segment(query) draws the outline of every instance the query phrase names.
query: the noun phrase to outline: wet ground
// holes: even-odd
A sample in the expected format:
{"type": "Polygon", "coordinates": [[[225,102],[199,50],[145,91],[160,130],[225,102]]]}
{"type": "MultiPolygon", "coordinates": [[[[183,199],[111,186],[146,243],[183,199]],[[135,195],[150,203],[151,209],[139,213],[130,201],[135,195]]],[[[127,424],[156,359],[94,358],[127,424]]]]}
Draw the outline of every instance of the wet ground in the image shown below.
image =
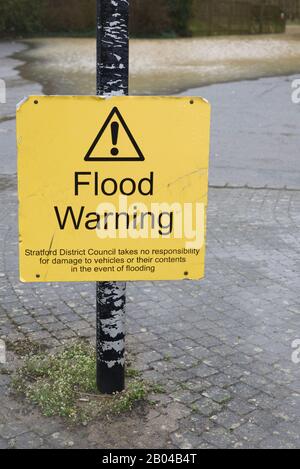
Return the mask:
{"type": "MultiPolygon", "coordinates": [[[[291,75],[300,71],[300,26],[289,27],[286,35],[238,36],[206,38],[139,40],[135,39],[130,41],[130,94],[170,94],[209,84],[270,76],[291,75]]],[[[26,41],[32,48],[19,57],[26,59],[26,65],[21,69],[24,77],[43,83],[45,94],[95,94],[95,40],[84,38],[48,38],[26,41]]]]}
{"type": "MultiPolygon", "coordinates": [[[[280,188],[295,188],[299,187],[298,149],[300,145],[300,136],[298,130],[300,107],[291,102],[292,81],[299,76],[290,74],[300,71],[300,27],[294,27],[285,35],[204,38],[169,40],[131,40],[131,91],[137,93],[171,93],[185,87],[184,94],[204,96],[212,103],[212,133],[210,175],[210,184],[214,186],[225,185],[280,188]],[[248,80],[217,83],[229,80],[235,80],[240,77],[248,80]],[[273,74],[281,76],[254,79],[273,74]],[[199,86],[207,82],[212,84],[208,86],[199,86]]],[[[2,54],[10,55],[15,52],[14,59],[10,58],[0,66],[0,74],[8,82],[8,103],[0,108],[0,119],[6,120],[0,130],[2,149],[0,156],[1,174],[16,173],[14,121],[15,104],[28,94],[52,93],[63,94],[93,94],[95,86],[95,41],[91,39],[50,38],[32,40],[24,44],[1,43],[2,54]],[[18,67],[23,76],[22,81],[13,67],[18,67]]]]}
{"type": "Polygon", "coordinates": [[[0,140],[1,144],[0,151],[0,175],[16,174],[16,149],[15,124],[16,104],[25,96],[32,94],[42,94],[42,86],[35,82],[23,79],[18,72],[17,67],[21,66],[23,62],[13,57],[28,47],[18,42],[0,42],[0,79],[5,80],[6,90],[6,104],[0,104],[0,140]]]}
{"type": "Polygon", "coordinates": [[[291,98],[293,81],[300,75],[266,78],[254,80],[213,85],[206,87],[189,90],[183,93],[189,95],[201,95],[210,101],[212,108],[212,129],[210,171],[209,181],[212,186],[240,186],[300,189],[300,170],[299,159],[300,137],[299,129],[300,121],[300,104],[294,104],[291,98]]]}

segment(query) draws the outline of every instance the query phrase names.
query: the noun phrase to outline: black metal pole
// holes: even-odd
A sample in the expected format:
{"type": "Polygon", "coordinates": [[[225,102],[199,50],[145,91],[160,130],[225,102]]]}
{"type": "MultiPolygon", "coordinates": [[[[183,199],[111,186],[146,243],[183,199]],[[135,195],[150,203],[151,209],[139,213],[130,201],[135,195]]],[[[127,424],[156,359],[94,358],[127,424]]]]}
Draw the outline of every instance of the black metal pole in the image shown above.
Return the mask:
{"type": "MultiPolygon", "coordinates": [[[[97,376],[97,386],[100,393],[111,394],[122,391],[125,386],[125,320],[126,286],[125,282],[98,282],[96,295],[97,303],[96,326],[97,376]]],[[[129,41],[128,23],[129,19],[129,0],[97,0],[97,95],[110,96],[128,94],[129,41]]]]}
{"type": "Polygon", "coordinates": [[[129,0],[97,0],[97,95],[128,95],[129,59],[129,32],[128,28],[129,18],[129,0]]]}

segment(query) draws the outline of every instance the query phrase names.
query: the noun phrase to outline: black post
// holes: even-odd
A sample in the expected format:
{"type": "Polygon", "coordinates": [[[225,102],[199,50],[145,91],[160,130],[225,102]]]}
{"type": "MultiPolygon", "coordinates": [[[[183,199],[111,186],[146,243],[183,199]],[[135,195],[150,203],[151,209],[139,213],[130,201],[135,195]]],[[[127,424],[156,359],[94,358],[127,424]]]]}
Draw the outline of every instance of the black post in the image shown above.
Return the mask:
{"type": "MultiPolygon", "coordinates": [[[[97,282],[97,303],[96,328],[97,342],[96,346],[97,356],[97,386],[100,393],[111,394],[122,391],[125,385],[125,323],[126,284],[122,282],[97,282]]],[[[128,23],[129,19],[129,0],[97,0],[97,95],[110,96],[128,94],[129,41],[128,23]]]]}
{"type": "Polygon", "coordinates": [[[128,29],[129,17],[129,0],[97,0],[97,95],[128,95],[129,57],[129,33],[128,29]]]}

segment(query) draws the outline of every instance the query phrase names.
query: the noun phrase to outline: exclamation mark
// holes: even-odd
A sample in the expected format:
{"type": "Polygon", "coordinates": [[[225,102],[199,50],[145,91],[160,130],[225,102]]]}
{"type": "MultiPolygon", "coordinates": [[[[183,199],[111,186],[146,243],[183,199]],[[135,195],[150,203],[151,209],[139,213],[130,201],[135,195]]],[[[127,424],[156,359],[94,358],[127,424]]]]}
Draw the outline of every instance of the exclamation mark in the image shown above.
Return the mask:
{"type": "Polygon", "coordinates": [[[111,155],[113,156],[117,156],[119,153],[119,151],[117,147],[116,146],[118,141],[119,127],[119,123],[117,122],[113,122],[111,125],[112,144],[115,146],[111,149],[111,155]]]}

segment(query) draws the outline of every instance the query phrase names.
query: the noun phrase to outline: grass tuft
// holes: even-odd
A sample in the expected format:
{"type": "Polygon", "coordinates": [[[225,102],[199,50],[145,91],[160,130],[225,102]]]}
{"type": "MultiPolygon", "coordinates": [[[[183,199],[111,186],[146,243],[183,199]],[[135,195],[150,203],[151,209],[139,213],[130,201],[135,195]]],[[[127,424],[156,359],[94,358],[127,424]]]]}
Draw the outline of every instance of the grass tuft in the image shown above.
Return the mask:
{"type": "Polygon", "coordinates": [[[158,389],[142,380],[138,371],[128,367],[126,374],[126,390],[112,396],[104,396],[99,394],[96,387],[95,352],[92,346],[81,341],[56,354],[49,355],[43,354],[32,356],[26,359],[23,366],[17,371],[12,381],[13,388],[18,394],[23,395],[32,403],[37,405],[45,416],[60,416],[68,419],[76,423],[87,423],[99,416],[108,416],[125,412],[131,411],[137,403],[145,402],[149,393],[158,391],[158,389]]]}

